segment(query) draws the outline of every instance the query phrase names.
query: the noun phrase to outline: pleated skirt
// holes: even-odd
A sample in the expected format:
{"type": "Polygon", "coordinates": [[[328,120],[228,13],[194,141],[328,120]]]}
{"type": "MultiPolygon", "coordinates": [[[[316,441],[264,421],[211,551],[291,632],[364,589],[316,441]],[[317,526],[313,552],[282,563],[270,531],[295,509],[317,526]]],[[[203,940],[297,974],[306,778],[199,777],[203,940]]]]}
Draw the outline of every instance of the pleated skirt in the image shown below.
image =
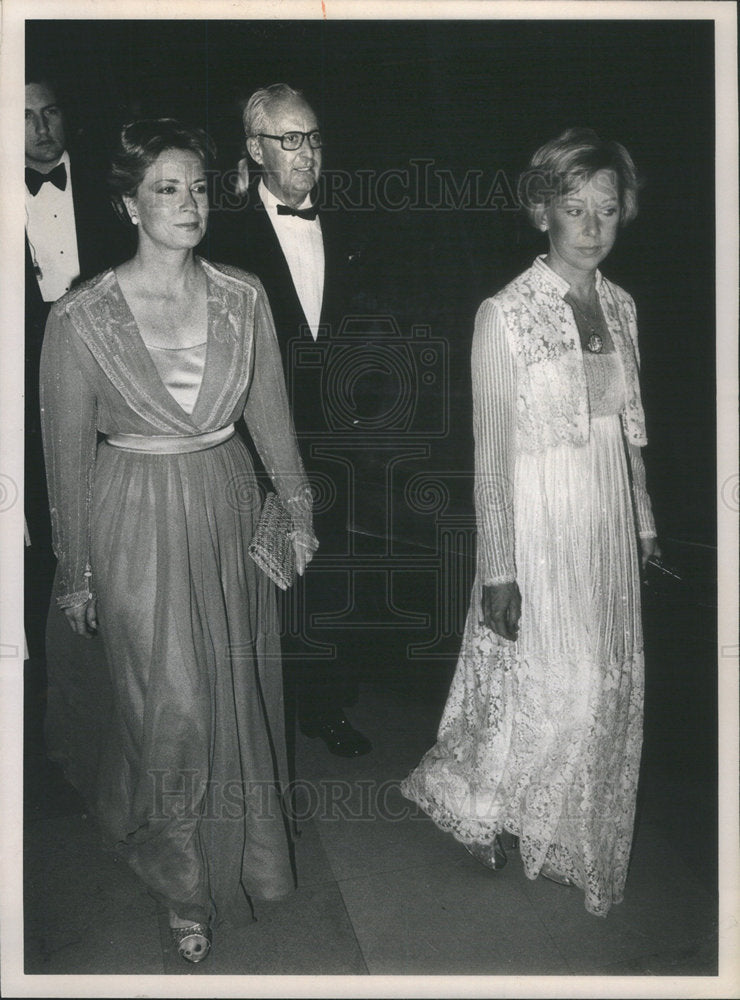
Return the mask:
{"type": "Polygon", "coordinates": [[[295,888],[289,829],[284,817],[283,798],[287,776],[279,632],[273,585],[248,556],[248,547],[261,507],[249,453],[237,435],[216,448],[180,455],[145,454],[100,444],[95,469],[91,547],[99,625],[110,680],[112,709],[105,722],[95,720],[102,742],[93,793],[95,811],[107,846],[123,857],[162,904],[193,921],[251,918],[249,898],[279,899],[295,888]]]}

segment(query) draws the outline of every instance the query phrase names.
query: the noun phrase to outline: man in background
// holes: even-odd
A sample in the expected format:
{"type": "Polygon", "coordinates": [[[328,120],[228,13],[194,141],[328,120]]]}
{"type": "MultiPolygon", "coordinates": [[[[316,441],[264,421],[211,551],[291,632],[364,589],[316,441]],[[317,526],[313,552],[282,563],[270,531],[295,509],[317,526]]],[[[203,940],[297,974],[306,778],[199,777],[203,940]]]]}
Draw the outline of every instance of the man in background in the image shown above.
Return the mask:
{"type": "MultiPolygon", "coordinates": [[[[237,210],[214,213],[210,256],[215,260],[233,264],[257,275],[263,283],[271,306],[281,350],[295,426],[309,478],[314,467],[312,441],[329,432],[316,371],[333,330],[336,334],[347,309],[351,262],[334,217],[319,212],[313,200],[322,169],[322,140],[316,115],[301,93],[283,83],[257,90],[245,105],[243,120],[248,155],[261,168],[260,176],[246,188],[246,196],[237,210]],[[297,344],[303,350],[316,348],[314,362],[305,369],[294,363],[297,344]]],[[[304,734],[322,739],[331,753],[352,758],[371,751],[370,741],[352,726],[344,710],[354,683],[353,666],[339,644],[337,659],[301,662],[299,652],[291,655],[290,636],[284,637],[287,703],[295,689],[298,720],[304,734]]],[[[317,527],[322,554],[343,553],[349,524],[348,495],[342,469],[333,478],[333,504],[323,516],[319,513],[317,527]]],[[[331,573],[321,572],[318,563],[305,582],[306,608],[319,613],[342,612],[347,595],[331,573]]]]}
{"type": "Polygon", "coordinates": [[[129,254],[124,231],[118,222],[108,201],[104,170],[93,171],[68,150],[65,115],[58,99],[57,86],[43,71],[30,70],[26,73],[25,100],[25,510],[28,542],[25,563],[25,622],[27,643],[30,657],[43,657],[45,625],[55,566],[51,545],[51,534],[39,412],[39,365],[45,325],[51,305],[81,280],[92,277],[108,266],[123,261],[129,254]]]}

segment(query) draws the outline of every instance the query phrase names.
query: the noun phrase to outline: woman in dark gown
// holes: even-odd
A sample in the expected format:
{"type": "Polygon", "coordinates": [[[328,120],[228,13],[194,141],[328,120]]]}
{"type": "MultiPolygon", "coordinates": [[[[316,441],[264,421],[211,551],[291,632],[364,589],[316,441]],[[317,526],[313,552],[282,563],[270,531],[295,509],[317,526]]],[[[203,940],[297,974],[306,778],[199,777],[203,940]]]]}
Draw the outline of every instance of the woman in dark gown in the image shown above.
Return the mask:
{"type": "Polygon", "coordinates": [[[119,206],[139,231],[136,255],[118,268],[106,271],[61,299],[49,315],[42,360],[42,415],[55,549],[58,558],[57,601],[75,634],[99,633],[109,665],[114,712],[105,724],[94,806],[107,845],[126,860],[169,911],[173,935],[184,958],[197,962],[209,952],[211,923],[249,907],[249,896],[274,900],[295,887],[280,788],[286,777],[280,647],[273,585],[247,554],[261,506],[249,452],[232,426],[242,415],[275,488],[292,515],[297,568],[301,574],[315,550],[309,489],[297,448],[270,309],[258,279],[236,269],[209,263],[193,254],[205,231],[209,213],[204,172],[209,143],[204,133],[166,119],[134,123],[124,128],[110,178],[119,206]]]}

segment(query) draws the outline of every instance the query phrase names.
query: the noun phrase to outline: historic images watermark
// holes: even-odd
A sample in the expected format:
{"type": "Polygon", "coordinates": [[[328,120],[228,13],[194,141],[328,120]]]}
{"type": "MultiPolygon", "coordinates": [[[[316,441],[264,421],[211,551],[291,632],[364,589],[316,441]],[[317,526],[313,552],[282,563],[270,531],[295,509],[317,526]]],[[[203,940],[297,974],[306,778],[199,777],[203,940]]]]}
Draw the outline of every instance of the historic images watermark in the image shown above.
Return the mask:
{"type": "Polygon", "coordinates": [[[174,817],[207,820],[240,820],[248,814],[260,821],[273,820],[281,816],[299,822],[313,820],[371,822],[395,822],[424,817],[420,809],[401,795],[399,780],[355,780],[327,779],[315,782],[298,778],[280,789],[275,782],[237,779],[206,783],[196,770],[172,771],[156,769],[148,771],[152,805],[151,820],[162,822],[174,817]]]}
{"type": "MultiPolygon", "coordinates": [[[[548,171],[531,169],[517,173],[505,169],[475,168],[459,171],[437,165],[432,158],[412,158],[401,166],[380,170],[372,168],[351,171],[327,168],[322,171],[319,202],[322,212],[460,212],[519,212],[522,206],[566,195],[571,188],[563,187],[564,179],[548,171]]],[[[213,211],[230,212],[242,210],[249,201],[250,191],[244,183],[239,167],[221,172],[209,172],[210,186],[209,200],[213,211]]]]}
{"type": "MultiPolygon", "coordinates": [[[[490,170],[470,169],[460,174],[448,168],[438,167],[434,159],[419,158],[410,160],[402,166],[379,170],[370,168],[351,171],[327,168],[322,171],[320,204],[322,212],[343,211],[361,212],[444,211],[488,210],[518,211],[517,179],[501,168],[492,175],[490,170]]],[[[214,175],[211,205],[217,211],[239,211],[250,195],[241,179],[239,168],[214,175]]]]}
{"type": "MultiPolygon", "coordinates": [[[[395,779],[325,779],[314,781],[299,778],[280,788],[275,782],[237,779],[206,783],[198,771],[157,769],[148,771],[152,823],[166,823],[171,820],[230,821],[240,822],[248,815],[258,822],[269,822],[282,818],[293,823],[305,823],[313,820],[332,823],[401,823],[419,820],[428,821],[428,817],[418,804],[406,798],[401,790],[402,781],[395,779]]],[[[462,830],[490,833],[499,832],[504,804],[500,791],[482,786],[478,788],[451,782],[438,789],[438,807],[462,821],[462,830]]],[[[529,815],[537,823],[552,797],[551,786],[533,782],[525,791],[518,804],[520,824],[529,815]]],[[[605,805],[600,815],[604,836],[617,827],[620,808],[614,798],[612,786],[590,789],[589,800],[600,794],[605,805]]],[[[577,828],[584,822],[577,805],[571,804],[568,811],[560,816],[560,828],[569,823],[577,828]]]]}

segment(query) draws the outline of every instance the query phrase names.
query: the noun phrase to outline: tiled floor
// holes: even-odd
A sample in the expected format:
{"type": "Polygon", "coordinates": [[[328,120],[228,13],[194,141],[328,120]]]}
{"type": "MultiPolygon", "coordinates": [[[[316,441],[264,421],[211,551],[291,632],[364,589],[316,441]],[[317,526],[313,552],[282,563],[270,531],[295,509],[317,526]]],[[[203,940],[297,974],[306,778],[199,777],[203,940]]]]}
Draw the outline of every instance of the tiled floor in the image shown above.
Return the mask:
{"type": "Polygon", "coordinates": [[[302,822],[297,847],[299,890],[285,902],[255,905],[255,922],[239,927],[224,925],[216,933],[210,959],[195,968],[181,961],[169,941],[165,918],[130,871],[99,848],[95,828],[78,797],[43,756],[33,678],[28,682],[25,854],[25,974],[111,974],[186,975],[190,977],[249,976],[359,976],[358,984],[379,976],[594,976],[593,996],[613,977],[671,977],[667,995],[720,995],[711,991],[717,974],[716,797],[711,737],[703,742],[701,735],[711,723],[711,699],[701,700],[695,667],[702,660],[710,671],[713,652],[706,636],[677,627],[671,632],[657,610],[652,619],[646,607],[647,645],[661,648],[647,680],[645,751],[633,858],[624,901],[603,920],[587,914],[579,890],[525,877],[515,851],[503,872],[488,872],[401,796],[397,785],[433,740],[449,674],[449,666],[384,673],[363,684],[350,718],[374,741],[374,753],[353,762],[329,755],[320,741],[298,737],[296,768],[302,822]],[[674,725],[677,706],[691,704],[687,718],[674,725]]]}

